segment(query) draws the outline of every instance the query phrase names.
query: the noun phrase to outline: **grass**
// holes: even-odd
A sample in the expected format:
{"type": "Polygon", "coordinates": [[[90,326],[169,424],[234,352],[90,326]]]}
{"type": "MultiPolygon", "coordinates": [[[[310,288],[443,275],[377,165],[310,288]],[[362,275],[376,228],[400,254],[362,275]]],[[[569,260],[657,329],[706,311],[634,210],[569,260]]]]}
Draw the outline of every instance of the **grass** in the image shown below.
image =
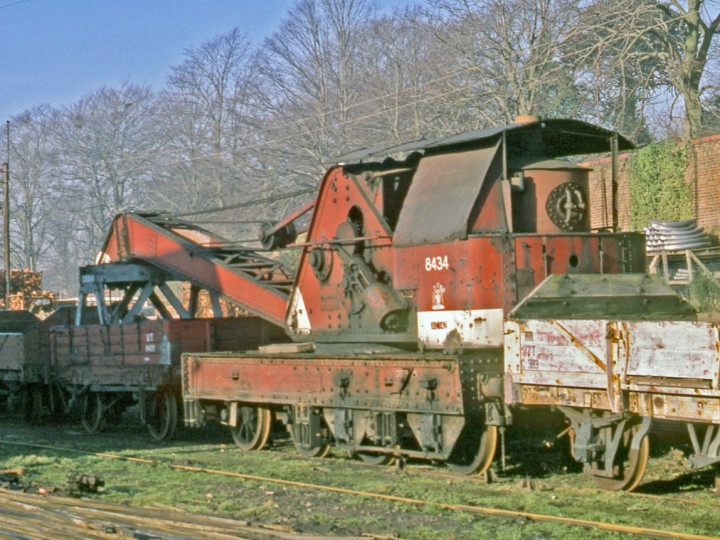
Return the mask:
{"type": "Polygon", "coordinates": [[[302,532],[330,535],[390,534],[407,539],[464,538],[619,538],[617,533],[522,518],[500,518],[466,511],[445,509],[444,505],[465,505],[514,510],[699,534],[714,535],[720,530],[720,502],[712,489],[712,476],[705,472],[689,473],[681,467],[682,453],[669,448],[653,458],[638,495],[605,492],[597,489],[589,478],[575,470],[562,474],[563,466],[534,468],[511,457],[511,467],[498,483],[486,484],[472,479],[435,473],[443,469],[370,467],[344,457],[310,461],[297,456],[288,441],[281,442],[269,451],[243,453],[228,443],[229,435],[222,431],[184,434],[180,440],[157,446],[140,431],[116,432],[90,437],[66,427],[53,427],[40,433],[22,431],[17,440],[11,438],[15,428],[11,425],[0,439],[0,457],[5,468],[25,467],[24,479],[32,488],[62,486],[70,473],[82,472],[98,476],[106,482],[104,492],[89,496],[105,501],[137,506],[174,507],[193,512],[215,514],[253,522],[281,524],[302,532]],[[429,501],[425,506],[321,491],[269,482],[187,472],[170,468],[172,463],[344,488],[429,501]],[[90,455],[1,444],[34,439],[41,444],[58,439],[63,447],[150,459],[159,464],[152,466],[90,455]],[[536,489],[522,488],[528,474],[533,478],[536,489]],[[668,503],[668,495],[685,501],[668,503]]]}

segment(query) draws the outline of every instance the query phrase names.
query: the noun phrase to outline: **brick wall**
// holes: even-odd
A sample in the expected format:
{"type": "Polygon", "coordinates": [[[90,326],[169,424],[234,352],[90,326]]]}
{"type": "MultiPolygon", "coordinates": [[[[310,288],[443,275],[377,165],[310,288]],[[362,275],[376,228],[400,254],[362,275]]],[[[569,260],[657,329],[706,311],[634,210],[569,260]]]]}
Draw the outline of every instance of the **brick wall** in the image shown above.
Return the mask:
{"type": "MultiPolygon", "coordinates": [[[[589,178],[589,191],[591,223],[591,229],[612,228],[612,189],[611,162],[610,157],[581,164],[592,169],[589,178]]],[[[629,154],[621,154],[618,159],[618,190],[617,194],[618,222],[621,230],[629,230],[630,201],[629,192],[629,174],[628,170],[629,162],[629,154]]]]}
{"type": "Polygon", "coordinates": [[[695,146],[697,158],[697,190],[697,197],[694,202],[695,214],[698,220],[699,224],[715,234],[720,233],[720,134],[711,136],[698,140],[695,146]]]}
{"type": "MultiPolygon", "coordinates": [[[[704,226],[707,231],[717,235],[720,231],[720,134],[699,139],[695,143],[697,158],[697,186],[692,181],[692,159],[686,177],[692,189],[694,202],[694,213],[700,226],[704,226]]],[[[582,164],[592,169],[589,180],[590,196],[591,228],[596,229],[612,227],[611,163],[609,157],[584,163],[582,164]]],[[[621,230],[629,230],[630,203],[628,166],[630,154],[619,155],[618,177],[618,223],[621,230]]]]}

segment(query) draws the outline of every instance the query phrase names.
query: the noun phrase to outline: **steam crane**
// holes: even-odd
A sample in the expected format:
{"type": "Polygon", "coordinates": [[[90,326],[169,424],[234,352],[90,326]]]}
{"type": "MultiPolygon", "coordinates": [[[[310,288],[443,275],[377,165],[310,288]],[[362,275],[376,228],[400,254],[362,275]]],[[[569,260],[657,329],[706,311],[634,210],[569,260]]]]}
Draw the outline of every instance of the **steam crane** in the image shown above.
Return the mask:
{"type": "MultiPolygon", "coordinates": [[[[561,157],[632,148],[630,141],[614,133],[578,120],[531,120],[527,122],[344,155],[325,173],[313,204],[309,227],[295,275],[258,251],[233,248],[201,228],[158,215],[127,214],[116,217],[102,252],[103,262],[138,266],[144,276],[98,278],[89,270],[88,291],[121,282],[127,291],[125,305],[109,317],[128,318],[134,311],[133,298],[163,305],[155,290],[169,279],[182,279],[218,298],[228,299],[284,329],[294,343],[266,346],[256,351],[186,354],[183,358],[183,391],[185,423],[198,426],[215,417],[227,424],[241,449],[259,449],[267,442],[273,418],[284,420],[300,453],[324,456],[333,442],[369,461],[386,462],[398,456],[436,459],[463,473],[484,471],[491,463],[501,427],[512,421],[503,393],[503,327],[507,314],[550,275],[630,274],[644,271],[644,243],[641,235],[590,231],[587,170],[561,157]]],[[[289,220],[263,230],[266,247],[283,247],[294,241],[289,220]]],[[[593,291],[608,306],[624,301],[622,290],[593,291]]],[[[581,310],[586,297],[579,290],[569,303],[581,310]]],[[[191,317],[193,310],[180,304],[178,311],[191,317]]]]}

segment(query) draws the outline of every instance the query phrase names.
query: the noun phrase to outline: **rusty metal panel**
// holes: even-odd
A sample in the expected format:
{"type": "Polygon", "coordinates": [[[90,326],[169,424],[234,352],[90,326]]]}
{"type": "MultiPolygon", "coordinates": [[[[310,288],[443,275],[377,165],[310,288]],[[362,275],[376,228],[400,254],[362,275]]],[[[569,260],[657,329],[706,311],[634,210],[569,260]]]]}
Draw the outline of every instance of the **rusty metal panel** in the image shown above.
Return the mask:
{"type": "Polygon", "coordinates": [[[1,313],[0,330],[0,380],[24,383],[47,383],[49,379],[50,366],[49,335],[50,328],[57,324],[66,324],[71,320],[74,314],[74,308],[61,308],[42,321],[28,312],[20,311],[9,311],[1,313]]]}
{"type": "Polygon", "coordinates": [[[662,419],[688,421],[720,424],[720,396],[716,391],[711,395],[695,395],[692,389],[686,389],[684,394],[663,393],[657,390],[651,391],[646,388],[639,391],[628,391],[628,410],[639,415],[662,419]]]}
{"type": "Polygon", "coordinates": [[[576,274],[599,272],[600,268],[599,255],[600,251],[599,247],[600,237],[592,234],[578,234],[570,236],[545,236],[545,254],[547,262],[548,274],[557,274],[561,273],[576,274]]]}
{"type": "Polygon", "coordinates": [[[623,318],[630,319],[694,319],[697,311],[672,289],[655,276],[643,274],[620,274],[609,277],[601,274],[555,274],[548,276],[541,285],[512,310],[509,317],[519,319],[549,318],[568,319],[588,319],[592,318],[613,319],[623,318]]]}
{"type": "MultiPolygon", "coordinates": [[[[614,314],[597,309],[597,304],[590,304],[587,297],[579,298],[577,294],[582,294],[596,283],[609,282],[600,296],[606,296],[611,292],[610,288],[622,287],[629,278],[636,286],[631,293],[630,302],[641,302],[642,311],[647,312],[645,298],[647,294],[643,286],[644,277],[628,278],[615,276],[631,271],[643,272],[644,267],[635,270],[634,262],[644,262],[642,254],[636,259],[634,251],[628,249],[626,235],[580,233],[570,236],[532,235],[514,235],[515,249],[515,281],[517,285],[517,301],[524,300],[522,310],[526,313],[522,318],[569,318],[572,312],[570,308],[557,311],[557,307],[581,308],[580,312],[588,319],[594,317],[609,318],[614,314]],[[550,306],[550,297],[541,298],[547,291],[539,291],[532,299],[527,299],[549,274],[569,274],[563,296],[555,295],[556,305],[550,306]],[[527,312],[528,305],[536,301],[545,303],[532,313],[527,312]],[[599,274],[593,278],[575,277],[580,274],[599,274]],[[609,281],[604,274],[614,274],[609,281]]],[[[630,303],[624,297],[621,303],[612,298],[606,303],[614,310],[615,316],[624,316],[630,303]]],[[[665,287],[666,300],[671,296],[676,305],[679,301],[677,295],[665,287]]],[[[635,247],[636,235],[632,235],[630,242],[635,247]]],[[[557,277],[553,283],[558,284],[557,277]]]]}
{"type": "Polygon", "coordinates": [[[547,261],[545,255],[545,238],[541,236],[515,236],[516,275],[517,291],[518,300],[524,298],[548,275],[547,261]]]}
{"type": "Polygon", "coordinates": [[[369,332],[382,333],[379,322],[365,304],[370,298],[379,274],[391,275],[394,255],[390,242],[391,230],[379,209],[372,202],[376,197],[380,184],[373,185],[336,167],[327,172],[322,183],[308,233],[306,247],[303,251],[298,268],[296,283],[287,310],[288,326],[291,332],[306,339],[308,335],[317,340],[333,340],[335,335],[342,334],[347,337],[357,332],[367,341],[369,332]],[[349,287],[350,282],[357,284],[358,273],[351,270],[367,267],[358,271],[370,279],[362,294],[352,293],[357,287],[349,287]],[[355,256],[362,252],[368,259],[360,260],[355,256]],[[375,271],[368,272],[367,265],[375,271]]]}
{"type": "Polygon", "coordinates": [[[495,141],[491,146],[476,150],[431,156],[421,159],[399,216],[394,238],[395,245],[404,246],[443,242],[466,237],[471,213],[486,179],[487,172],[498,151],[499,141],[495,141]]]}
{"type": "Polygon", "coordinates": [[[464,408],[477,406],[477,395],[470,396],[470,386],[483,384],[484,375],[500,373],[501,365],[471,359],[455,358],[420,359],[412,355],[379,357],[373,356],[341,357],[306,355],[185,354],[183,358],[183,394],[186,399],[195,399],[283,404],[302,403],[335,407],[416,411],[459,414],[464,408]]]}
{"type": "Polygon", "coordinates": [[[588,191],[588,170],[567,161],[540,161],[522,167],[524,185],[523,189],[513,193],[513,210],[514,230],[520,232],[535,232],[545,234],[562,233],[570,231],[589,231],[590,216],[587,203],[588,191]]]}
{"type": "Polygon", "coordinates": [[[151,386],[169,383],[170,361],[170,343],[161,321],[146,321],[131,325],[111,327],[107,325],[71,326],[56,327],[52,329],[53,351],[53,361],[58,380],[65,384],[78,385],[98,384],[111,385],[136,385],[151,386]]]}
{"type": "Polygon", "coordinates": [[[504,279],[501,254],[508,244],[505,238],[500,235],[473,237],[464,242],[452,242],[427,246],[418,246],[396,249],[394,274],[395,278],[394,286],[399,289],[417,290],[416,303],[418,311],[487,309],[502,308],[504,279]],[[436,299],[438,284],[444,289],[441,303],[436,299]],[[442,304],[443,308],[433,307],[442,304]]]}
{"type": "MultiPolygon", "coordinates": [[[[610,401],[607,392],[602,388],[598,389],[535,385],[523,384],[514,389],[515,393],[514,403],[519,404],[531,405],[564,406],[616,411],[610,401]]],[[[508,401],[511,405],[514,401],[508,401]]]]}
{"type": "Polygon", "coordinates": [[[207,350],[220,351],[244,351],[256,349],[260,346],[272,343],[286,343],[291,341],[284,329],[259,317],[243,317],[239,318],[218,318],[210,320],[210,327],[212,334],[211,347],[207,350]]]}
{"type": "Polygon", "coordinates": [[[506,327],[506,334],[511,332],[513,342],[506,338],[506,357],[513,373],[517,373],[537,383],[578,386],[570,383],[575,374],[605,374],[607,367],[606,321],[598,320],[532,320],[519,323],[507,322],[506,327]],[[567,373],[568,380],[563,381],[545,379],[542,373],[567,373]]]}
{"type": "Polygon", "coordinates": [[[0,311],[0,381],[34,382],[27,379],[25,372],[26,362],[26,350],[34,347],[37,337],[35,333],[31,333],[31,329],[39,323],[39,318],[27,311],[0,311]]]}
{"type": "Polygon", "coordinates": [[[598,256],[601,264],[597,272],[610,274],[623,273],[640,273],[646,271],[645,242],[644,234],[624,232],[622,233],[603,233],[597,234],[601,241],[598,256]]]}
{"type": "Polygon", "coordinates": [[[251,251],[236,249],[229,252],[223,251],[227,243],[198,227],[187,224],[181,228],[178,223],[163,220],[159,217],[129,213],[116,216],[103,246],[101,262],[115,262],[131,260],[140,260],[181,277],[199,287],[212,291],[238,303],[250,311],[278,325],[283,326],[289,288],[293,280],[281,264],[251,251]],[[211,243],[195,243],[200,240],[211,243]]]}
{"type": "Polygon", "coordinates": [[[17,380],[23,367],[26,335],[18,333],[2,333],[0,336],[0,380],[17,380]]]}

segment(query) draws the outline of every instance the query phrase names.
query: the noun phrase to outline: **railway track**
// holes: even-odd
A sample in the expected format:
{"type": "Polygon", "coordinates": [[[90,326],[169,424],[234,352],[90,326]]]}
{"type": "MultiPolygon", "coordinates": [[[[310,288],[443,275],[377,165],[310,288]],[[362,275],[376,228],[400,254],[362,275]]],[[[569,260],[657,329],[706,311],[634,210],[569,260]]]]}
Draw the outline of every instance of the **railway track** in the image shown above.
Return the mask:
{"type": "MultiPolygon", "coordinates": [[[[105,538],[109,536],[91,536],[105,534],[109,531],[113,534],[149,530],[163,538],[185,534],[190,538],[206,537],[211,538],[307,538],[287,530],[279,531],[245,522],[173,511],[159,511],[107,505],[94,501],[48,497],[44,498],[15,492],[1,491],[0,515],[4,513],[8,502],[12,504],[12,514],[20,511],[37,512],[37,508],[52,515],[54,520],[78,519],[76,525],[89,534],[88,538],[105,538]],[[209,535],[198,537],[199,531],[209,535]],[[113,518],[116,513],[122,517],[113,518]]],[[[59,446],[16,441],[0,441],[0,443],[39,450],[89,455],[108,460],[118,460],[145,466],[160,466],[193,474],[229,477],[271,485],[283,486],[418,507],[433,507],[451,511],[517,521],[552,523],[591,530],[655,538],[675,538],[683,540],[708,540],[720,537],[648,527],[642,527],[533,512],[467,504],[452,504],[323,484],[295,481],[281,478],[241,473],[159,460],[82,450],[59,446]]],[[[717,508],[718,504],[679,498],[634,494],[630,497],[665,500],[669,503],[700,504],[717,508]]],[[[364,534],[362,538],[373,538],[371,534],[364,534]]],[[[17,526],[22,527],[21,518],[17,526]]],[[[47,538],[58,538],[50,534],[47,538]]],[[[19,530],[14,534],[24,534],[19,530]]]]}

